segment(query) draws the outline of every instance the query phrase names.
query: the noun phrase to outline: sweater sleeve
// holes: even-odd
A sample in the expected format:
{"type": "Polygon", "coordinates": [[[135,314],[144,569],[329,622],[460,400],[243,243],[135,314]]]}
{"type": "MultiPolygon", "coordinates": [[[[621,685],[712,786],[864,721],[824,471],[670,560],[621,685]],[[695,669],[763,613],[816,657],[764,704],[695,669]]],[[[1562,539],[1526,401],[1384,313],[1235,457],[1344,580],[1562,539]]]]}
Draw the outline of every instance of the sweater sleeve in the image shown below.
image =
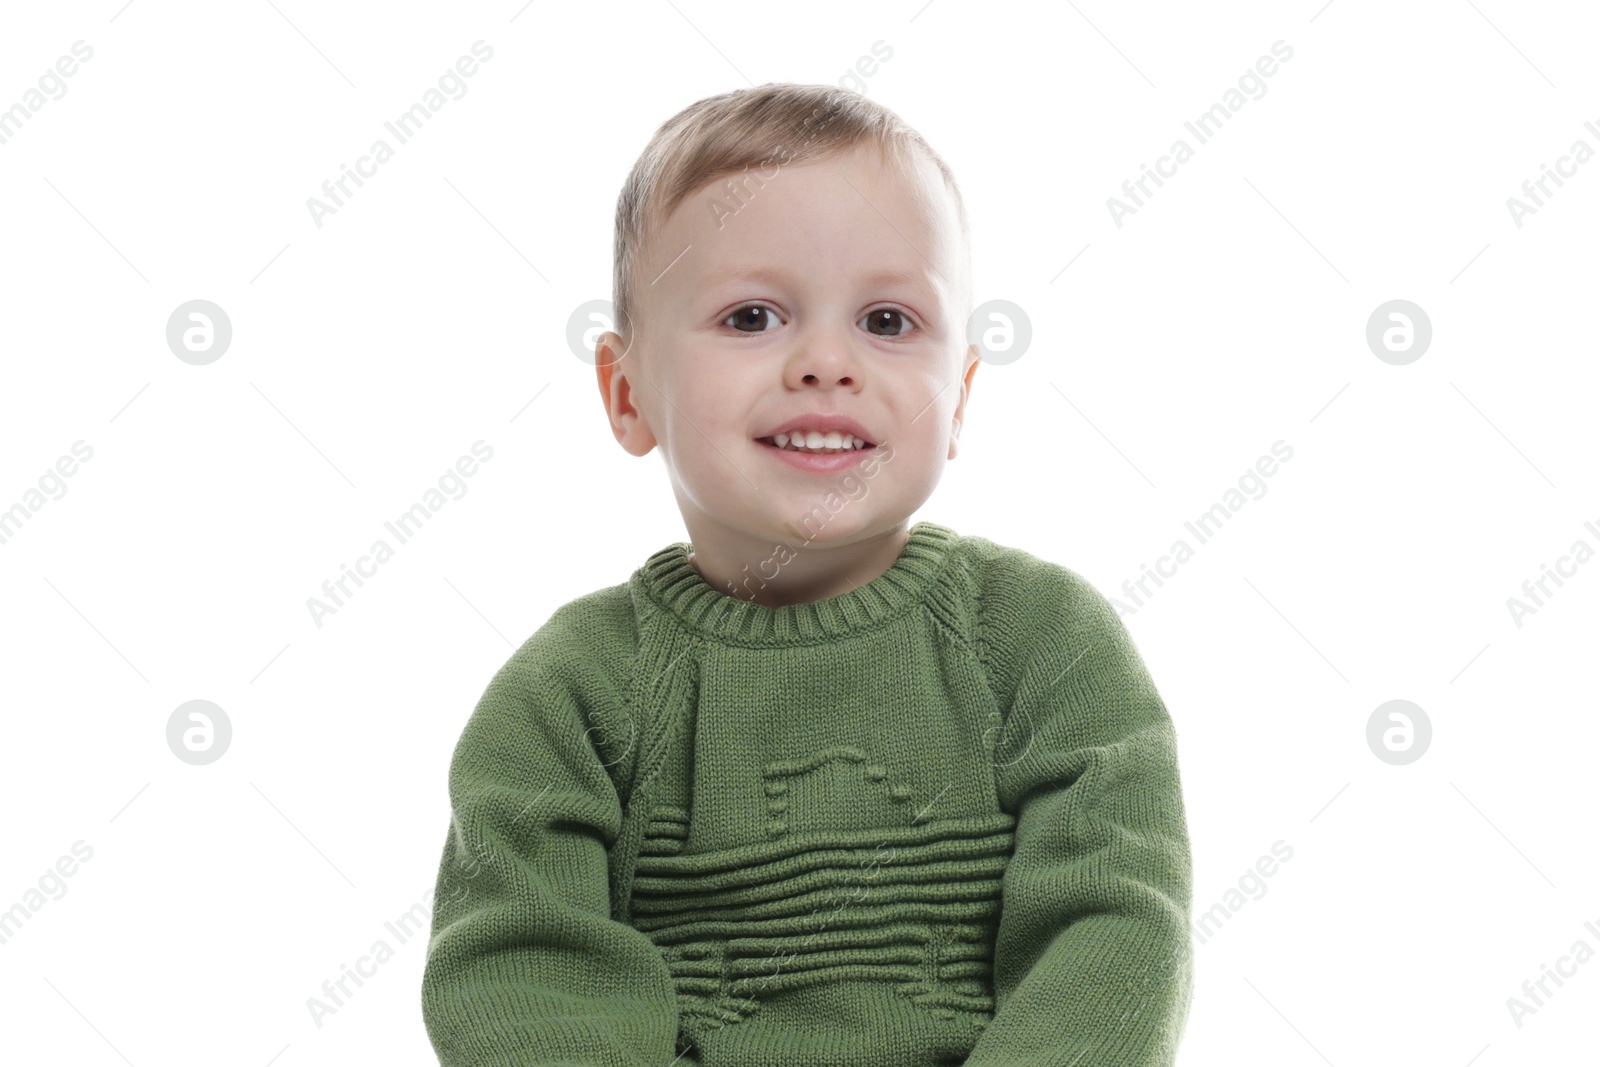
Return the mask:
{"type": "Polygon", "coordinates": [[[623,807],[602,750],[610,749],[584,714],[598,698],[618,708],[612,688],[585,660],[593,656],[541,629],[493,677],[460,737],[449,769],[450,825],[435,890],[432,927],[421,987],[425,1028],[443,1067],[665,1067],[674,1061],[678,1014],[674,985],[665,961],[647,935],[613,918],[607,850],[620,833],[623,807]]]}
{"type": "Polygon", "coordinates": [[[1191,860],[1172,721],[1129,635],[1109,602],[1084,579],[1066,568],[1028,556],[987,587],[984,644],[1003,719],[993,755],[1000,805],[1017,818],[1013,855],[1002,877],[1001,913],[995,951],[996,1012],[965,1062],[968,1067],[1170,1067],[1175,1059],[1193,991],[1190,938],[1191,860]]]}

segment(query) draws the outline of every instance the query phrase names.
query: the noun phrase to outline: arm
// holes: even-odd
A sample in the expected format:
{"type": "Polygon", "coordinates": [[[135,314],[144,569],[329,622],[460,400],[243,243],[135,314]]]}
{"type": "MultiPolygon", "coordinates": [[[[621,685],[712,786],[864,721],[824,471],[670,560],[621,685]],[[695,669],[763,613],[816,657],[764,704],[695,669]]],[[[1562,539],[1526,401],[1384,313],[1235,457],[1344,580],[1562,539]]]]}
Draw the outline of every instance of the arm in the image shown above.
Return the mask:
{"type": "Polygon", "coordinates": [[[1006,720],[993,756],[1000,804],[1018,817],[1014,853],[1002,878],[1002,909],[995,955],[996,1012],[966,1062],[967,1067],[1171,1067],[1187,1017],[1192,987],[1190,946],[1191,862],[1172,721],[1125,628],[1104,596],[1071,570],[1032,559],[1000,572],[987,593],[985,657],[1006,720]]]}
{"type": "Polygon", "coordinates": [[[426,1030],[443,1067],[664,1067],[673,1061],[678,1015],[674,985],[665,961],[645,934],[612,918],[607,849],[621,830],[622,810],[617,790],[584,722],[584,707],[614,694],[602,679],[582,666],[584,654],[541,630],[492,679],[459,739],[449,770],[451,824],[436,885],[432,929],[421,989],[426,1030]]]}

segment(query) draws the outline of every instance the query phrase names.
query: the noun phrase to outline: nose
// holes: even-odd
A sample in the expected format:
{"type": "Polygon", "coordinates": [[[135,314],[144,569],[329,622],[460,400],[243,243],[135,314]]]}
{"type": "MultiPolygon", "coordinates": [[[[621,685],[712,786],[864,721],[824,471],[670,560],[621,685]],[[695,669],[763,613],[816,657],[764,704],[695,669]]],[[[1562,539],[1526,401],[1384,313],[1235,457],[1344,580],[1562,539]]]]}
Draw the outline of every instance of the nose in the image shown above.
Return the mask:
{"type": "MultiPolygon", "coordinates": [[[[806,384],[811,384],[821,380],[816,374],[807,373],[803,375],[802,379],[806,384]]],[[[837,379],[838,385],[850,385],[854,384],[854,379],[849,375],[845,375],[837,379]]]]}
{"type": "Polygon", "coordinates": [[[848,340],[826,331],[810,338],[804,338],[789,359],[785,375],[791,387],[800,388],[830,385],[858,390],[862,381],[860,363],[848,340]]]}

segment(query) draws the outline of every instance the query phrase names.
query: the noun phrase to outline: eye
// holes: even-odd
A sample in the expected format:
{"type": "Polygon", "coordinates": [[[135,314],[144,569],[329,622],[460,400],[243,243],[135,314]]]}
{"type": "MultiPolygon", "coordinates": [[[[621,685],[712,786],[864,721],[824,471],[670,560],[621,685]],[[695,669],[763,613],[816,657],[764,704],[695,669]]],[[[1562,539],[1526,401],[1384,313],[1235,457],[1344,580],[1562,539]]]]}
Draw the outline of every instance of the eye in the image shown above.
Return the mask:
{"type": "Polygon", "coordinates": [[[861,321],[868,324],[868,331],[877,336],[897,336],[905,332],[905,328],[896,324],[896,318],[911,326],[910,316],[896,308],[887,306],[874,310],[861,321]]]}
{"type": "Polygon", "coordinates": [[[751,333],[768,332],[759,328],[763,320],[761,316],[765,315],[775,320],[775,312],[771,309],[762,305],[747,305],[737,309],[721,322],[742,332],[751,333]],[[755,329],[743,329],[743,325],[759,327],[755,329]]]}

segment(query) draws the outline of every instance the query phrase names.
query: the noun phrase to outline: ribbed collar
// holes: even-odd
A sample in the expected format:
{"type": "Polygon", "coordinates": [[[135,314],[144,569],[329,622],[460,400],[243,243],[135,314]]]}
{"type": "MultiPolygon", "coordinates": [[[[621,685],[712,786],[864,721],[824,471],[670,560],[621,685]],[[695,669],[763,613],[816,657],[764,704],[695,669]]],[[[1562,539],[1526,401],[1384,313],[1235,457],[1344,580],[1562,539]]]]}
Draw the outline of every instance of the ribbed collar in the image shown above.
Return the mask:
{"type": "Polygon", "coordinates": [[[636,593],[644,595],[695,633],[723,643],[750,646],[802,645],[831,640],[875,627],[920,603],[943,571],[960,537],[953,529],[922,520],[909,527],[909,539],[895,563],[879,577],[848,592],[808,603],[772,607],[721,591],[707,582],[689,561],[692,544],[678,541],[652,554],[629,580],[636,593]]]}

